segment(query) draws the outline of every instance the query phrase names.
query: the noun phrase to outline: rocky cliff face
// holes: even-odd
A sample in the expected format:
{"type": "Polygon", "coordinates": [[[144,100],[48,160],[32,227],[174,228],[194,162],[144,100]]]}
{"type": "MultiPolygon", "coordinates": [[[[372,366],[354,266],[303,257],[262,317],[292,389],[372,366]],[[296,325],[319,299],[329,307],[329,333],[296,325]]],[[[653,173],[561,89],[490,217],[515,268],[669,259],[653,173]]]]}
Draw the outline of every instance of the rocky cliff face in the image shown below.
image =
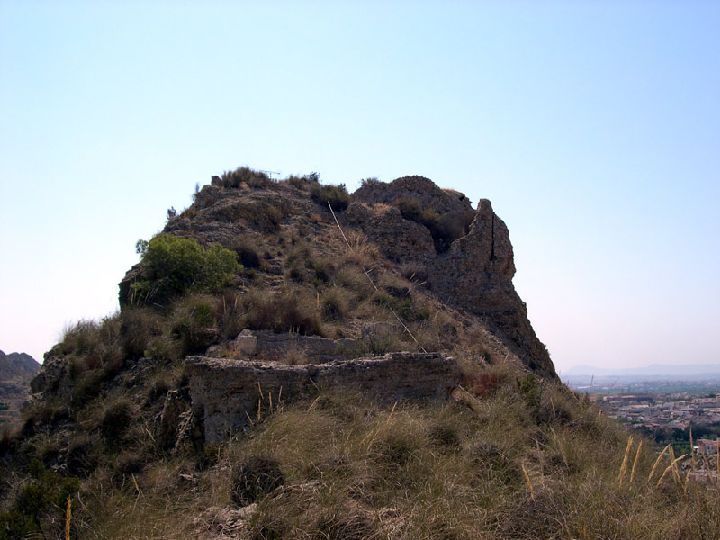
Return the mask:
{"type": "Polygon", "coordinates": [[[474,212],[467,197],[457,192],[440,189],[428,179],[416,176],[400,178],[389,184],[378,183],[364,186],[356,192],[353,199],[374,207],[381,203],[391,206],[374,212],[351,207],[348,213],[354,223],[378,244],[388,258],[401,262],[419,263],[417,271],[426,281],[428,289],[442,302],[464,309],[481,318],[529,368],[546,376],[554,376],[554,367],[545,346],[538,339],[527,317],[526,306],[515,290],[511,280],[516,272],[513,251],[507,226],[493,211],[489,200],[482,199],[474,212]],[[429,209],[435,213],[436,231],[432,222],[427,227],[403,218],[403,207],[408,200],[415,201],[420,209],[429,209]],[[439,242],[432,243],[432,235],[443,235],[445,249],[437,249],[439,242]]]}
{"type": "Polygon", "coordinates": [[[4,424],[13,425],[20,420],[20,411],[23,405],[30,397],[30,380],[40,369],[40,365],[31,356],[24,353],[14,353],[6,354],[0,350],[0,429],[4,424]]]}

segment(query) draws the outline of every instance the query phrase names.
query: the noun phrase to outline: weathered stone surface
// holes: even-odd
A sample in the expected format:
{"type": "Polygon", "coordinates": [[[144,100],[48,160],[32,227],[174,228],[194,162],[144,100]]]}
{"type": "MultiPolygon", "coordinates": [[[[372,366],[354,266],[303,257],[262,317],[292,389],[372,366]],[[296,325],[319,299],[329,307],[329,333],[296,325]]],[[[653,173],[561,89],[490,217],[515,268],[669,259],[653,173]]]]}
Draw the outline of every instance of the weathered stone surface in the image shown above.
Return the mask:
{"type": "Polygon", "coordinates": [[[453,190],[445,190],[440,188],[431,180],[422,176],[404,176],[396,179],[390,183],[373,182],[365,184],[354,193],[353,198],[357,201],[372,204],[383,203],[393,205],[400,199],[409,197],[417,200],[422,207],[432,209],[440,214],[472,211],[472,204],[466,196],[453,190]]]}
{"type": "Polygon", "coordinates": [[[259,406],[267,411],[271,398],[276,406],[279,402],[288,403],[310,395],[319,388],[350,389],[387,403],[405,400],[445,400],[460,380],[460,371],[453,358],[436,353],[391,353],[383,356],[334,362],[318,365],[291,366],[279,364],[204,357],[191,357],[187,359],[187,372],[189,376],[193,413],[202,426],[205,442],[216,442],[249,425],[250,419],[257,417],[259,406]]]}
{"type": "Polygon", "coordinates": [[[489,200],[481,200],[468,234],[453,242],[448,252],[437,257],[428,267],[429,284],[432,290],[441,300],[465,309],[481,317],[496,328],[504,340],[526,365],[546,376],[555,376],[553,364],[545,347],[537,338],[527,316],[526,306],[515,291],[512,281],[515,271],[512,246],[510,242],[508,227],[493,211],[489,200]]]}
{"type": "Polygon", "coordinates": [[[324,363],[340,358],[359,356],[365,348],[365,341],[349,338],[334,339],[324,338],[317,336],[306,336],[295,333],[275,333],[271,331],[253,331],[245,329],[235,339],[221,346],[209,349],[207,353],[210,357],[217,354],[223,357],[238,359],[252,359],[256,358],[268,361],[276,361],[284,359],[290,353],[297,353],[305,357],[308,363],[324,363]]]}
{"type": "Polygon", "coordinates": [[[352,226],[361,228],[367,237],[376,244],[386,258],[397,263],[426,262],[435,256],[435,249],[433,240],[429,230],[425,227],[417,223],[403,219],[399,210],[395,207],[383,204],[370,207],[364,204],[352,203],[343,217],[344,222],[352,226]]]}

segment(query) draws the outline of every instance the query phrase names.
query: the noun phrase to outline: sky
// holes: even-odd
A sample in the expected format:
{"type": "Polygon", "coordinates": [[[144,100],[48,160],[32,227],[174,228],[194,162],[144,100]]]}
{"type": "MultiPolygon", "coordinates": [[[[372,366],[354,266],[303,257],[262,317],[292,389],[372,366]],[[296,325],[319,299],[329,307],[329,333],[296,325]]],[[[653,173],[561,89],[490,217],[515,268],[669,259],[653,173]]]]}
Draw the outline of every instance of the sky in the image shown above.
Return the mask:
{"type": "Polygon", "coordinates": [[[54,2],[0,1],[0,350],[27,352],[40,359],[72,321],[101,317],[117,310],[117,283],[136,260],[135,240],[150,237],[163,227],[168,207],[188,207],[195,184],[209,183],[211,176],[242,165],[287,174],[318,172],[325,183],[344,183],[353,191],[366,176],[388,180],[415,173],[466,193],[474,203],[487,197],[510,230],[518,271],[513,283],[528,306],[529,318],[560,372],[578,364],[618,367],[664,364],[720,363],[718,310],[720,265],[720,3],[643,1],[501,2],[54,2]]]}

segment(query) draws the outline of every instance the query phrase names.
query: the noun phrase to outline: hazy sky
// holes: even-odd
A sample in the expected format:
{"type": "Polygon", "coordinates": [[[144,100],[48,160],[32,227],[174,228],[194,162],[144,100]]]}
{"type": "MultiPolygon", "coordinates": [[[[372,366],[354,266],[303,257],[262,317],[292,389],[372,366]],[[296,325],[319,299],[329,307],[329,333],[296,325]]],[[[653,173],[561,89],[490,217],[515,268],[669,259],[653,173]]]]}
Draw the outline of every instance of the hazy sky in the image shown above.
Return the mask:
{"type": "Polygon", "coordinates": [[[509,226],[518,268],[515,283],[535,328],[561,371],[575,364],[631,366],[653,363],[720,363],[718,310],[720,299],[720,4],[716,2],[338,2],[171,2],[0,2],[0,349],[43,355],[68,321],[102,316],[117,309],[117,283],[137,258],[133,248],[137,238],[148,238],[163,226],[167,207],[187,207],[196,182],[207,183],[212,175],[243,164],[287,174],[317,171],[326,182],[344,182],[353,190],[361,177],[376,176],[387,181],[405,174],[421,174],[466,193],[474,201],[486,197],[509,226]]]}

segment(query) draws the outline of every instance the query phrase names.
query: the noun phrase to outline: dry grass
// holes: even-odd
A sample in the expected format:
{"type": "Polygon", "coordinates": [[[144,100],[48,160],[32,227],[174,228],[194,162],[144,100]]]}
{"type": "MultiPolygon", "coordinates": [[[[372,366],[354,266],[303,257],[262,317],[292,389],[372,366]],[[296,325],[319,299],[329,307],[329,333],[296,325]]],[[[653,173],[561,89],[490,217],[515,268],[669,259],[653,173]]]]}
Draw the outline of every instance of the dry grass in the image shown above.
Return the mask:
{"type": "Polygon", "coordinates": [[[267,489],[247,492],[258,502],[257,511],[242,523],[242,538],[658,538],[716,537],[720,527],[720,511],[708,489],[692,484],[686,487],[672,481],[673,465],[666,465],[662,483],[644,481],[653,466],[653,452],[627,445],[627,435],[615,424],[559,386],[542,382],[535,402],[515,382],[523,376],[506,366],[486,369],[486,374],[499,381],[479,398],[468,395],[472,408],[466,402],[421,406],[404,404],[383,408],[357,395],[322,394],[312,402],[295,404],[264,417],[251,433],[209,450],[212,466],[199,471],[191,455],[153,463],[119,486],[111,470],[100,469],[85,482],[77,519],[86,538],[153,538],[194,536],[218,530],[220,509],[233,509],[231,472],[254,460],[274,464],[283,481],[266,485],[267,489]],[[538,424],[535,408],[550,407],[551,401],[557,412],[544,412],[538,424]],[[624,464],[627,473],[622,485],[618,482],[618,470],[624,464]],[[572,406],[569,416],[557,410],[572,406]]]}

